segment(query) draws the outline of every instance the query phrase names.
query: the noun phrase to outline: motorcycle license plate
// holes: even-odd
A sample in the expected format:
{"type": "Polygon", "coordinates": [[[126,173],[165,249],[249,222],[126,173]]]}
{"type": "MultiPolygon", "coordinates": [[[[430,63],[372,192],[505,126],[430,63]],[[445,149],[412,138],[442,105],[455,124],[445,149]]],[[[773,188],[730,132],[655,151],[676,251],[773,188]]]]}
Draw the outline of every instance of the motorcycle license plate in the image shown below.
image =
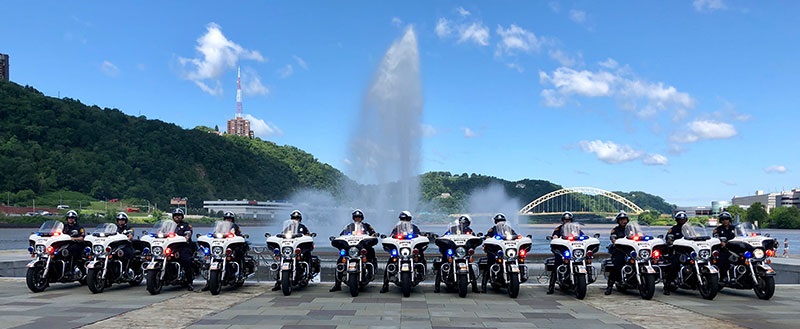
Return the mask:
{"type": "Polygon", "coordinates": [[[154,262],[152,262],[147,265],[146,269],[149,270],[155,269],[156,265],[156,263],[154,262]]]}
{"type": "Polygon", "coordinates": [[[459,272],[468,272],[467,264],[466,263],[463,263],[459,264],[459,272]]]}
{"type": "Polygon", "coordinates": [[[287,263],[283,263],[282,266],[282,270],[288,270],[290,269],[290,265],[287,261],[287,263]]]}
{"type": "Polygon", "coordinates": [[[648,274],[652,274],[656,273],[653,267],[648,265],[648,266],[645,267],[648,274]]]}
{"type": "Polygon", "coordinates": [[[349,272],[353,272],[357,271],[357,264],[354,262],[352,262],[348,264],[348,270],[349,272]]]}
{"type": "Polygon", "coordinates": [[[586,268],[584,265],[579,265],[577,271],[579,271],[577,272],[581,274],[585,274],[587,273],[586,268]]]}
{"type": "Polygon", "coordinates": [[[515,264],[511,264],[510,266],[511,268],[511,272],[514,273],[519,273],[519,265],[515,264]]]}
{"type": "Polygon", "coordinates": [[[402,272],[406,272],[410,271],[410,264],[406,263],[403,263],[401,266],[401,270],[402,272]]]}
{"type": "Polygon", "coordinates": [[[211,263],[209,269],[212,270],[216,270],[220,268],[220,263],[211,263]]]}

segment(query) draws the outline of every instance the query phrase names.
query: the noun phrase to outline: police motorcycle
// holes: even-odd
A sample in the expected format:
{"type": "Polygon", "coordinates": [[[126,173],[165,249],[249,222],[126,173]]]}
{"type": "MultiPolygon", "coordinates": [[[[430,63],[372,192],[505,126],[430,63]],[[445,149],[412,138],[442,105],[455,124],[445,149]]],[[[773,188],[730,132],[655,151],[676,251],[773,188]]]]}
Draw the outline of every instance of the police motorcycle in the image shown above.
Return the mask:
{"type": "Polygon", "coordinates": [[[246,255],[248,235],[240,236],[235,234],[232,221],[216,221],[213,231],[205,235],[197,234],[198,251],[202,251],[205,261],[203,268],[203,275],[207,280],[208,289],[212,295],[218,295],[223,285],[227,285],[237,288],[242,286],[247,278],[253,275],[256,270],[256,262],[251,256],[246,255]]]}
{"type": "Polygon", "coordinates": [[[563,224],[562,228],[563,236],[555,238],[548,236],[547,238],[550,242],[551,251],[555,254],[560,255],[563,262],[559,264],[556,263],[556,257],[546,258],[545,265],[547,272],[556,271],[556,281],[562,291],[574,289],[576,298],[581,299],[585,298],[587,291],[587,285],[593,283],[596,279],[595,269],[592,262],[595,253],[598,251],[600,243],[598,239],[599,233],[592,237],[582,234],[579,223],[570,222],[563,224]]]}
{"type": "Polygon", "coordinates": [[[352,297],[358,296],[359,290],[374,280],[376,272],[376,267],[372,260],[367,259],[367,248],[375,246],[378,242],[378,237],[367,235],[361,222],[354,222],[346,226],[343,231],[344,234],[337,237],[331,236],[329,238],[333,247],[338,249],[341,261],[336,265],[336,280],[345,283],[349,288],[350,293],[352,297]]]}
{"type": "Polygon", "coordinates": [[[155,224],[153,228],[153,232],[149,234],[145,231],[140,239],[150,247],[145,247],[143,252],[147,261],[144,267],[147,284],[147,290],[152,296],[160,293],[164,285],[189,285],[198,274],[203,264],[194,257],[194,252],[192,252],[192,273],[185,273],[186,271],[181,265],[179,261],[180,257],[180,250],[191,244],[188,240],[190,236],[176,235],[177,224],[172,220],[164,220],[155,224]]]}
{"type": "Polygon", "coordinates": [[[110,223],[105,223],[98,226],[91,234],[86,236],[85,240],[91,242],[92,246],[86,249],[89,260],[87,264],[87,283],[89,290],[93,293],[102,293],[105,288],[117,283],[127,282],[131,286],[138,286],[142,281],[144,277],[142,266],[144,260],[142,253],[143,247],[139,240],[129,241],[127,232],[117,233],[117,225],[110,223]],[[127,246],[134,251],[129,260],[123,262],[124,250],[127,246]]]}
{"type": "MultiPolygon", "coordinates": [[[[495,236],[484,236],[483,246],[485,253],[496,255],[494,264],[486,264],[488,271],[486,271],[482,268],[483,275],[488,275],[488,281],[494,290],[498,290],[502,288],[507,288],[508,293],[511,298],[518,297],[520,284],[528,280],[528,266],[524,264],[525,258],[531,247],[532,241],[530,236],[525,237],[514,234],[513,228],[504,221],[496,223],[494,228],[495,236]]],[[[482,258],[480,263],[484,263],[482,258]]]]}
{"type": "Polygon", "coordinates": [[[381,235],[384,250],[389,253],[389,261],[386,266],[384,274],[387,276],[387,280],[392,282],[396,285],[400,286],[404,297],[409,297],[412,287],[416,286],[425,279],[426,271],[426,264],[421,260],[430,241],[428,237],[423,235],[414,233],[413,226],[410,222],[401,220],[397,222],[392,232],[397,232],[392,236],[381,235]]]}
{"type": "Polygon", "coordinates": [[[33,258],[27,265],[26,282],[29,289],[35,293],[44,291],[51,283],[60,282],[64,283],[76,281],[85,284],[85,278],[84,255],[70,255],[69,247],[75,244],[88,245],[88,242],[75,242],[70,239],[79,235],[77,231],[63,232],[64,225],[61,221],[49,220],[43,223],[38,230],[30,235],[28,250],[33,258]],[[77,258],[73,264],[73,256],[77,258]]]}
{"type": "Polygon", "coordinates": [[[461,298],[466,297],[468,284],[473,282],[473,287],[476,287],[476,278],[475,273],[478,265],[473,263],[472,257],[474,253],[474,249],[481,245],[483,241],[482,234],[478,236],[466,231],[467,227],[462,221],[457,220],[449,226],[448,231],[442,236],[435,238],[435,244],[438,246],[441,253],[447,256],[446,259],[437,260],[434,267],[436,271],[434,284],[435,288],[435,292],[439,292],[441,283],[445,284],[447,290],[453,290],[457,287],[458,293],[461,298]]]}
{"type": "Polygon", "coordinates": [[[705,227],[701,225],[684,224],[682,228],[683,239],[673,239],[671,234],[667,236],[667,242],[671,244],[673,256],[669,261],[678,263],[671,266],[678,266],[678,274],[669,284],[669,288],[672,292],[680,288],[698,290],[704,299],[713,300],[719,289],[719,270],[715,264],[718,256],[721,243],[719,239],[707,235],[705,227]]]}
{"type": "Polygon", "coordinates": [[[652,299],[655,291],[655,284],[662,279],[661,269],[657,264],[666,250],[667,245],[663,239],[646,234],[637,222],[629,222],[625,229],[625,237],[614,240],[613,247],[625,255],[626,263],[620,268],[615,268],[611,258],[606,260],[602,266],[607,278],[610,271],[620,271],[621,282],[616,282],[617,289],[623,291],[630,289],[638,289],[640,296],[647,300],[652,299]]]}
{"type": "Polygon", "coordinates": [[[739,223],[735,228],[736,237],[726,242],[726,247],[731,254],[730,261],[731,267],[721,271],[728,271],[728,280],[720,281],[720,288],[725,287],[736,289],[753,289],[759,299],[768,300],[773,296],[775,287],[775,270],[769,265],[772,261],[768,258],[775,256],[778,245],[777,240],[766,235],[761,235],[757,227],[752,222],[739,223]]]}
{"type": "Polygon", "coordinates": [[[281,283],[281,288],[284,296],[290,296],[293,286],[306,287],[312,279],[320,273],[319,259],[313,255],[310,259],[311,265],[302,255],[309,254],[314,248],[314,244],[313,237],[316,237],[316,233],[311,233],[310,237],[299,232],[299,223],[293,219],[284,221],[282,232],[272,236],[268,233],[265,233],[267,248],[273,250],[275,259],[275,263],[270,264],[270,270],[275,273],[274,277],[281,283]]]}

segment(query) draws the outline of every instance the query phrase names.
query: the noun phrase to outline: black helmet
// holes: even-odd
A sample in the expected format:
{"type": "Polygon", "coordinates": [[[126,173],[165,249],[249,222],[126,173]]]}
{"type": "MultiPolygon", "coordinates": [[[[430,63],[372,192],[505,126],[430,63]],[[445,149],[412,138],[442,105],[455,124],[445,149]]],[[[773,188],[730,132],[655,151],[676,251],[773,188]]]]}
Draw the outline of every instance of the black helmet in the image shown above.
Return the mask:
{"type": "Polygon", "coordinates": [[[674,216],[675,221],[682,220],[688,220],[688,218],[687,214],[683,211],[678,211],[674,216]]]}
{"type": "Polygon", "coordinates": [[[616,218],[616,222],[619,223],[621,219],[629,219],[628,215],[623,211],[621,211],[617,214],[616,218]]]}
{"type": "Polygon", "coordinates": [[[402,221],[411,221],[412,219],[411,213],[409,211],[405,210],[400,213],[399,218],[402,221]]]}
{"type": "Polygon", "coordinates": [[[229,220],[233,221],[235,220],[235,216],[233,212],[229,211],[228,211],[223,214],[223,218],[224,220],[231,219],[229,220]]]}
{"type": "Polygon", "coordinates": [[[68,219],[71,218],[73,218],[77,220],[78,216],[77,212],[73,210],[71,210],[67,212],[65,217],[68,219]]]}
{"type": "Polygon", "coordinates": [[[730,213],[726,211],[723,211],[723,212],[719,214],[718,218],[720,221],[725,220],[732,220],[732,217],[730,213]]]}
{"type": "Polygon", "coordinates": [[[184,216],[184,211],[180,208],[175,208],[172,213],[173,217],[176,216],[184,216]]]}
{"type": "Polygon", "coordinates": [[[565,221],[569,220],[570,221],[574,220],[574,217],[572,213],[568,211],[567,211],[562,214],[561,219],[562,222],[565,221]]]}
{"type": "Polygon", "coordinates": [[[124,212],[119,212],[115,217],[115,219],[119,221],[120,220],[125,220],[123,221],[128,222],[129,219],[126,213],[124,212]]]}
{"type": "Polygon", "coordinates": [[[471,225],[471,221],[468,215],[461,215],[458,220],[459,224],[466,227],[471,225]]]}
{"type": "Polygon", "coordinates": [[[358,218],[364,218],[364,214],[363,213],[360,209],[357,209],[352,212],[352,217],[353,219],[358,218]]]}
{"type": "Polygon", "coordinates": [[[495,224],[496,224],[501,221],[506,221],[506,216],[502,213],[498,213],[493,217],[495,224]]]}
{"type": "Polygon", "coordinates": [[[294,210],[290,215],[290,219],[295,220],[301,221],[302,219],[302,213],[298,210],[294,210]]]}

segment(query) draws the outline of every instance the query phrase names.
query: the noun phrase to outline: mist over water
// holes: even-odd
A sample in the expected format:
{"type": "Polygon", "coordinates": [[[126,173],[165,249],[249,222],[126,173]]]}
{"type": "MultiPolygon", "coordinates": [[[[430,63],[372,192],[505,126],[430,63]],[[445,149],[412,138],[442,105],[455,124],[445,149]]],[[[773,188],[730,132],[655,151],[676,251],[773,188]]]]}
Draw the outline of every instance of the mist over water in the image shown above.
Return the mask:
{"type": "Polygon", "coordinates": [[[522,207],[520,200],[509,196],[502,185],[498,184],[494,184],[482,189],[477,189],[471,192],[466,206],[467,212],[473,214],[472,227],[476,232],[484,232],[494,225],[493,216],[497,213],[502,213],[507,217],[507,222],[515,228],[519,228],[519,211],[522,207]]]}

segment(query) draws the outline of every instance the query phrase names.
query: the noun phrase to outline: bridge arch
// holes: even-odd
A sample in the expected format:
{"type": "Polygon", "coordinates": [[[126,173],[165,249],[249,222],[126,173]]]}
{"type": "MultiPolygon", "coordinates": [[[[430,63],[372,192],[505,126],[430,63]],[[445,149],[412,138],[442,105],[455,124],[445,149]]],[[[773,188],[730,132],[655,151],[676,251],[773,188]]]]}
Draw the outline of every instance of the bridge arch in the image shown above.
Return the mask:
{"type": "Polygon", "coordinates": [[[629,200],[615,193],[597,188],[591,187],[573,187],[571,188],[566,188],[551,192],[540,197],[527,204],[527,205],[520,209],[519,214],[533,214],[531,210],[549,200],[555,198],[569,194],[578,193],[593,195],[599,195],[613,200],[620,203],[628,208],[630,214],[638,214],[645,211],[629,200]]]}

